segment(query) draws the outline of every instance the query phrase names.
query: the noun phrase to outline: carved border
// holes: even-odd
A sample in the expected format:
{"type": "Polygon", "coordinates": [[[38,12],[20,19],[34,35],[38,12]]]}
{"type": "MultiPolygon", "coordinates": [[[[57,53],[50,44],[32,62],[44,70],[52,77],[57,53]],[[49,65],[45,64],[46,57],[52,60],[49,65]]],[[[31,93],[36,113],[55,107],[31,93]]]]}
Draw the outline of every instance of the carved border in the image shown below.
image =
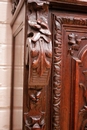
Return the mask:
{"type": "Polygon", "coordinates": [[[62,17],[58,16],[55,16],[57,15],[53,14],[54,20],[54,45],[53,44],[54,48],[53,64],[53,72],[54,70],[53,76],[52,91],[53,95],[52,100],[52,106],[53,104],[52,109],[52,130],[60,130],[60,110],[61,96],[62,82],[61,84],[62,80],[62,66],[61,68],[62,64],[62,49],[63,51],[62,46],[62,26],[63,24],[74,25],[78,25],[87,26],[87,18],[82,19],[77,17],[69,17],[71,16],[66,17],[60,16],[62,17]]]}

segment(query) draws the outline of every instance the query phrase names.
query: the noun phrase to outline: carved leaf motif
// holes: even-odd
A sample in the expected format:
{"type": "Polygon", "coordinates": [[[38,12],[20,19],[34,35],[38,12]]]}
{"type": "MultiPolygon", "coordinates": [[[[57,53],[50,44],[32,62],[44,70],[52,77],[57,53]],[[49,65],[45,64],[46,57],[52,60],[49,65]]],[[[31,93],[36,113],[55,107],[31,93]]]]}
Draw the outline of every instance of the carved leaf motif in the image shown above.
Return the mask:
{"type": "Polygon", "coordinates": [[[52,53],[50,47],[48,51],[48,46],[45,42],[44,44],[44,40],[45,39],[41,38],[35,43],[37,44],[36,47],[31,49],[31,57],[35,58],[34,57],[34,56],[37,57],[34,61],[33,59],[32,66],[32,68],[37,69],[37,73],[41,76],[44,72],[44,70],[45,72],[47,68],[48,70],[51,66],[50,62],[47,58],[47,57],[50,58],[52,57],[52,53]],[[36,48],[38,46],[38,48],[40,48],[38,52],[36,48]]]}

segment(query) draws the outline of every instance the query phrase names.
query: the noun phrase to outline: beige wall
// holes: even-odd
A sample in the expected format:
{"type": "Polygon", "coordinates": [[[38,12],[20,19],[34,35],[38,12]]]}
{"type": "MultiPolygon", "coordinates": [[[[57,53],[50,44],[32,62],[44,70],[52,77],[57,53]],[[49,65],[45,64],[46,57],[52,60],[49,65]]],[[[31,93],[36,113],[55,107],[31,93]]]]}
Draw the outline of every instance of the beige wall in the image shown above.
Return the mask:
{"type": "Polygon", "coordinates": [[[10,25],[11,17],[12,17],[11,14],[11,4],[10,0],[0,0],[0,130],[9,130],[10,124],[10,99],[11,83],[11,59],[12,43],[12,34],[10,25]]]}

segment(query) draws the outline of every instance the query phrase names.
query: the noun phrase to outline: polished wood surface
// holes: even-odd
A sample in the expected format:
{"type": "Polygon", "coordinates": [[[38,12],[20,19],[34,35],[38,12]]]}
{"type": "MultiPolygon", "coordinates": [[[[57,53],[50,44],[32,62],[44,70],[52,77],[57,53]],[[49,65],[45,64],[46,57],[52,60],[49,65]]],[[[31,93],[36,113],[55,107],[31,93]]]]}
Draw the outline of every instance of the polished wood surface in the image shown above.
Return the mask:
{"type": "Polygon", "coordinates": [[[54,40],[53,44],[54,44],[53,66],[54,67],[52,76],[54,77],[53,82],[52,91],[53,89],[53,109],[52,113],[53,121],[52,120],[53,125],[52,129],[71,130],[85,130],[86,128],[86,118],[87,120],[86,111],[86,71],[87,67],[86,56],[87,52],[86,48],[87,36],[87,18],[85,15],[81,15],[76,13],[72,14],[74,13],[68,14],[70,13],[65,13],[53,12],[52,14],[54,19],[53,22],[53,26],[54,30],[53,34],[54,40]]]}
{"type": "MultiPolygon", "coordinates": [[[[62,0],[64,1],[56,0],[49,0],[45,1],[39,0],[28,0],[26,4],[26,22],[25,33],[24,38],[25,36],[24,51],[24,85],[23,92],[24,90],[23,107],[23,130],[49,130],[47,129],[55,130],[87,130],[87,85],[86,87],[87,79],[87,60],[86,62],[87,56],[87,15],[86,11],[87,7],[87,2],[79,0],[62,0]]],[[[15,11],[14,14],[15,16],[15,11]]]]}

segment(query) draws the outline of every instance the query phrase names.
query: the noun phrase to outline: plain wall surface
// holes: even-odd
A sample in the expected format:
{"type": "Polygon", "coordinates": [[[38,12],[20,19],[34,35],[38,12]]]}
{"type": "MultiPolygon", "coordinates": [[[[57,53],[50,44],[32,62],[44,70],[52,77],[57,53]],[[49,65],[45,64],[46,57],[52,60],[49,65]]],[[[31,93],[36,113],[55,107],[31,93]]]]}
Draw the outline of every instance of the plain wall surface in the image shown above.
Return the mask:
{"type": "Polygon", "coordinates": [[[12,33],[11,29],[10,24],[12,18],[11,11],[11,1],[9,0],[0,0],[0,130],[10,130],[10,100],[11,96],[10,98],[11,86],[11,67],[12,61],[11,63],[12,57],[11,57],[12,55],[12,33]]]}

